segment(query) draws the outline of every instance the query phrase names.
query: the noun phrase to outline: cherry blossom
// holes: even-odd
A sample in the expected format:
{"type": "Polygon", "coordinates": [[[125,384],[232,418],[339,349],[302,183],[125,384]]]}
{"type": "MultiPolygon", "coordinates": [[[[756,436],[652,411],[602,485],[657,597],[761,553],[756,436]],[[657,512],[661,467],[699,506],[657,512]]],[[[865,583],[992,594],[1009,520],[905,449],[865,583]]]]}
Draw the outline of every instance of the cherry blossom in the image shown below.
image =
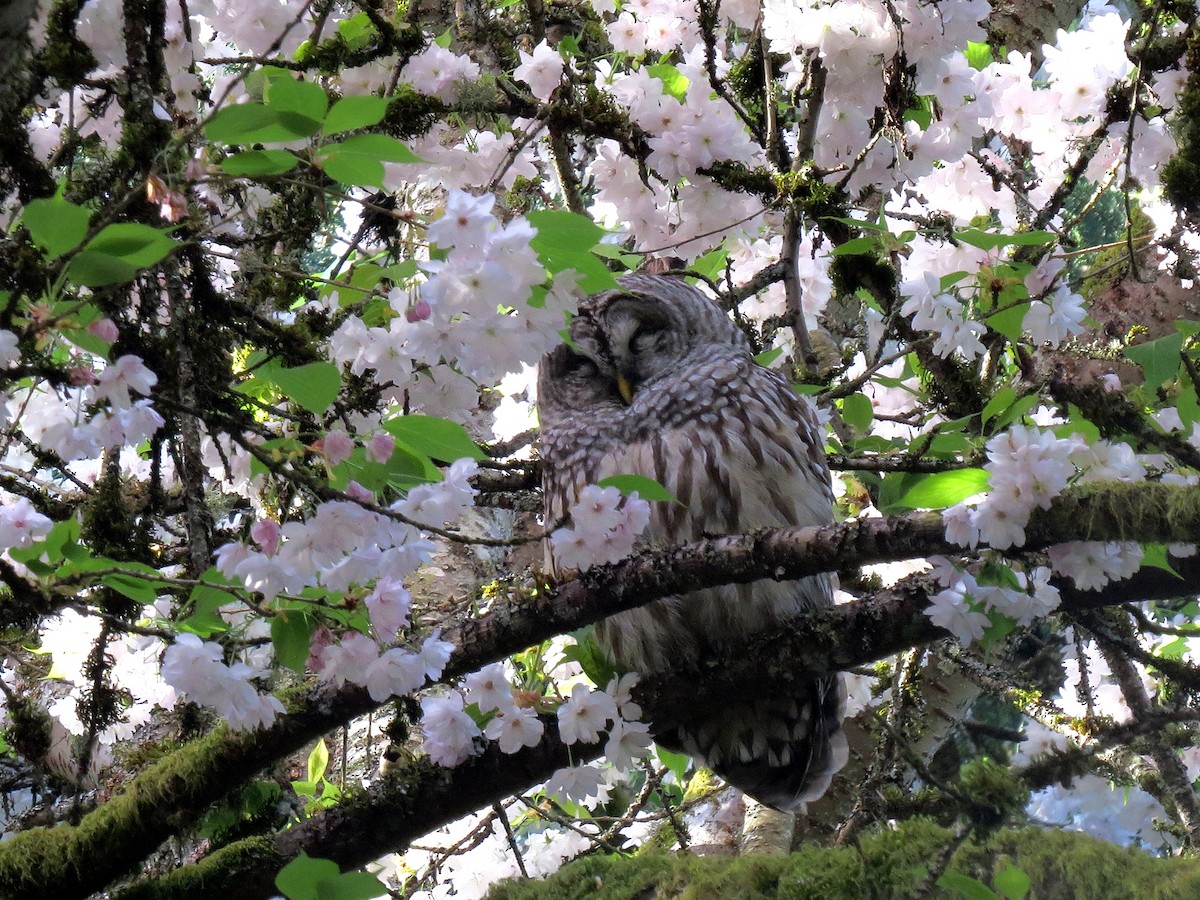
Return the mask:
{"type": "Polygon", "coordinates": [[[530,53],[519,49],[521,64],[514,70],[513,77],[528,84],[534,96],[543,101],[549,100],[551,95],[560,84],[565,66],[560,54],[548,45],[544,38],[530,53]]]}
{"type": "Polygon", "coordinates": [[[560,736],[564,743],[571,744],[582,741],[589,743],[597,741],[609,722],[618,718],[617,705],[612,696],[605,692],[595,691],[582,684],[577,684],[572,689],[570,697],[557,711],[560,736]]]}
{"type": "Polygon", "coordinates": [[[128,354],[120,357],[101,372],[93,389],[97,400],[109,400],[116,408],[127,408],[132,404],[131,391],[145,395],[150,394],[157,381],[157,376],[146,367],[141,358],[135,355],[128,354]]]}
{"type": "Polygon", "coordinates": [[[544,732],[544,726],[532,708],[514,706],[498,712],[488,723],[484,731],[485,736],[498,742],[500,749],[506,753],[515,753],[524,747],[536,746],[540,741],[544,732]]]}
{"type": "Polygon", "coordinates": [[[425,734],[425,749],[431,759],[439,765],[449,768],[457,766],[469,756],[473,748],[473,740],[480,735],[480,730],[473,720],[464,712],[462,695],[457,692],[450,692],[446,697],[426,697],[421,700],[422,724],[425,734]]]}

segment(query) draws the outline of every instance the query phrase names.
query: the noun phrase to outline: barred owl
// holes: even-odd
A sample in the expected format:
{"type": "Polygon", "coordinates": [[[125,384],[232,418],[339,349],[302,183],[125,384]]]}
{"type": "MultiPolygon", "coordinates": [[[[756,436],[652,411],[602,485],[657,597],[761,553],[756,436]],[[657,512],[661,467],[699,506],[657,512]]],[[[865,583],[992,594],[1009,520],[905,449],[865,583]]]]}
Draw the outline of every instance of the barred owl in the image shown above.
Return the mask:
{"type": "MultiPolygon", "coordinates": [[[[832,523],[832,491],[813,410],[778,374],[755,364],[747,338],[710,299],[680,279],[633,274],[620,279],[620,288],[586,298],[570,326],[571,345],[558,346],[542,360],[538,385],[546,522],[550,526],[565,517],[584,486],[614,474],[640,474],[657,480],[682,502],[655,504],[641,544],[660,546],[771,527],[832,523]]],[[[706,710],[701,701],[697,716],[683,724],[654,723],[654,709],[646,711],[658,742],[701,758],[723,778],[764,803],[788,811],[822,794],[847,758],[847,745],[840,727],[845,697],[839,675],[803,682],[787,695],[757,696],[706,710]]],[[[821,575],[788,582],[763,581],[701,590],[616,615],[597,624],[596,636],[603,650],[621,667],[650,675],[721,653],[729,643],[781,625],[804,610],[832,605],[831,576],[821,575]]],[[[552,549],[547,541],[547,561],[553,572],[552,549]]]]}

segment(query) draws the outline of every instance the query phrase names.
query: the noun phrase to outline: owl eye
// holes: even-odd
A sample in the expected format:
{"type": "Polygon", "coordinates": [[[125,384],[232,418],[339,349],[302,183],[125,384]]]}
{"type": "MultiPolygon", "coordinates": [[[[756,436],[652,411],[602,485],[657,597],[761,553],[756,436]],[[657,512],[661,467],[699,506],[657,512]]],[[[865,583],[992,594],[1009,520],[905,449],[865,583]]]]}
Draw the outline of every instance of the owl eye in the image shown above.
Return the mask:
{"type": "Polygon", "coordinates": [[[636,353],[643,353],[657,348],[664,330],[661,324],[651,322],[640,325],[634,332],[630,339],[630,347],[636,353]]]}

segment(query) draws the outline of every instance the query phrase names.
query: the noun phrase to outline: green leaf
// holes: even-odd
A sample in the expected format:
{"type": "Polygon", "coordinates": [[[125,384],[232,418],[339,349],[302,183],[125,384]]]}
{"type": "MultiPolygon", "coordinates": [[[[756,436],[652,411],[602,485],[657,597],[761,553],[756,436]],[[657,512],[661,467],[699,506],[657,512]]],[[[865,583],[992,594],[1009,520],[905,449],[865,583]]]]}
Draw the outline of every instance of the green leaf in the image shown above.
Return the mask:
{"type": "Polygon", "coordinates": [[[754,357],[755,362],[760,366],[767,367],[783,354],[783,346],[770,349],[758,354],[754,357]]]}
{"type": "Polygon", "coordinates": [[[189,596],[190,612],[187,617],[176,623],[176,629],[195,634],[205,639],[216,633],[225,632],[228,628],[228,624],[218,613],[222,606],[237,602],[237,597],[231,593],[211,585],[201,583],[195,586],[189,596]]]}
{"type": "Polygon", "coordinates": [[[882,234],[891,234],[888,228],[884,221],[874,222],[848,217],[833,217],[831,216],[826,218],[846,225],[850,227],[868,231],[873,231],[882,234]]]}
{"type": "Polygon", "coordinates": [[[993,62],[993,57],[990,45],[986,42],[967,41],[966,48],[964,52],[969,65],[977,71],[981,71],[993,62]]]}
{"type": "Polygon", "coordinates": [[[659,745],[657,749],[657,755],[659,759],[675,776],[677,781],[682,784],[690,763],[690,758],[687,754],[670,751],[659,745]]]}
{"type": "Polygon", "coordinates": [[[834,248],[832,255],[839,256],[877,253],[880,247],[879,239],[872,237],[860,237],[848,240],[834,248]]]}
{"type": "Polygon", "coordinates": [[[922,131],[928,129],[933,119],[933,105],[930,96],[918,96],[917,105],[906,110],[903,117],[904,121],[914,121],[922,131]]]}
{"type": "Polygon", "coordinates": [[[1021,341],[1023,333],[1023,321],[1030,307],[1030,303],[1020,303],[985,318],[986,324],[995,331],[1003,335],[1011,341],[1017,343],[1021,341]]]}
{"type": "Polygon", "coordinates": [[[1015,572],[1009,565],[995,559],[988,559],[976,577],[977,584],[988,586],[998,586],[1007,588],[1014,591],[1024,591],[1015,572]]]}
{"type": "Polygon", "coordinates": [[[1147,543],[1142,545],[1143,552],[1142,565],[1159,569],[1170,573],[1178,578],[1182,579],[1182,577],[1169,562],[1166,544],[1156,543],[1147,543]]]}
{"type": "Polygon", "coordinates": [[[307,780],[315,784],[323,778],[327,769],[329,758],[328,748],[324,739],[320,739],[309,754],[307,765],[307,780]]]}
{"type": "Polygon", "coordinates": [[[1001,414],[996,421],[996,427],[1001,428],[1024,417],[1036,406],[1042,402],[1043,397],[1035,392],[1019,399],[1010,406],[1008,410],[1001,414]]]}
{"type": "Polygon", "coordinates": [[[540,261],[551,275],[571,268],[581,275],[580,284],[584,292],[591,293],[617,287],[616,278],[592,250],[607,233],[586,216],[562,210],[537,210],[527,214],[527,219],[538,232],[530,243],[540,261]]]}
{"type": "Polygon", "coordinates": [[[1009,407],[1016,398],[1016,392],[1013,388],[1005,387],[996,392],[985,405],[981,414],[982,424],[986,425],[990,420],[1009,407]]]}
{"type": "Polygon", "coordinates": [[[50,531],[42,541],[23,550],[11,549],[8,554],[14,559],[26,563],[45,554],[50,565],[57,565],[64,557],[66,547],[77,542],[82,530],[80,522],[74,518],[70,518],[53,525],[50,531]]]}
{"type": "Polygon", "coordinates": [[[285,369],[275,361],[259,368],[248,384],[256,380],[267,382],[301,406],[315,414],[322,414],[336,399],[341,383],[340,372],[334,364],[326,362],[316,362],[297,367],[285,369]]]}
{"type": "Polygon", "coordinates": [[[465,457],[480,460],[487,458],[461,424],[445,419],[421,415],[406,415],[394,418],[384,423],[385,429],[397,439],[419,453],[443,462],[452,462],[465,457]]]}
{"type": "Polygon", "coordinates": [[[386,173],[383,164],[379,160],[354,154],[341,155],[335,152],[318,161],[328,176],[343,185],[381,187],[386,173]]]}
{"type": "Polygon", "coordinates": [[[322,880],[335,879],[340,875],[340,871],[335,863],[329,860],[310,857],[302,850],[298,856],[281,869],[275,880],[275,886],[290,900],[318,900],[317,886],[322,880]]]}
{"type": "Polygon", "coordinates": [[[937,457],[944,457],[964,453],[973,447],[970,438],[960,432],[945,432],[939,431],[928,444],[928,454],[937,457]]]}
{"type": "Polygon", "coordinates": [[[932,474],[924,476],[903,495],[900,504],[912,508],[942,509],[953,505],[973,495],[988,490],[988,474],[983,468],[966,468],[932,474]]]}
{"type": "Polygon", "coordinates": [[[945,872],[938,878],[937,885],[947,890],[955,892],[970,900],[996,900],[996,894],[983,883],[972,877],[956,872],[945,872]]]}
{"type": "Polygon", "coordinates": [[[1012,245],[1021,246],[1038,246],[1055,243],[1058,238],[1052,233],[1045,231],[1033,230],[1035,231],[1021,231],[1008,236],[1007,243],[1012,245]]]}
{"type": "Polygon", "coordinates": [[[246,150],[234,154],[221,162],[219,168],[230,176],[267,176],[283,174],[294,168],[300,161],[294,154],[285,150],[246,150]]]}
{"type": "Polygon", "coordinates": [[[634,474],[617,474],[600,480],[597,484],[602,487],[615,486],[622,494],[627,496],[636,491],[642,500],[681,503],[676,497],[657,481],[645,476],[634,474]]]}
{"type": "Polygon", "coordinates": [[[1027,894],[1031,886],[1031,881],[1028,875],[1020,869],[1008,865],[993,877],[993,884],[997,892],[1007,900],[1022,900],[1027,894]]]}
{"type": "Polygon", "coordinates": [[[378,32],[368,16],[364,12],[360,12],[337,23],[337,31],[351,51],[364,48],[377,36],[378,32]]]}
{"type": "Polygon", "coordinates": [[[270,632],[276,658],[281,664],[301,674],[305,672],[312,636],[317,624],[315,617],[296,610],[285,610],[270,618],[270,632]]]}
{"type": "Polygon", "coordinates": [[[873,420],[873,407],[869,398],[865,394],[857,393],[843,398],[841,402],[841,409],[843,421],[855,431],[864,433],[869,430],[873,420]]]}
{"type": "Polygon", "coordinates": [[[34,200],[27,204],[22,212],[21,223],[29,232],[34,243],[45,251],[48,259],[52,260],[79,246],[88,232],[90,210],[57,197],[34,200]]]}
{"type": "Polygon", "coordinates": [[[336,102],[325,117],[323,129],[326,136],[372,126],[379,123],[386,113],[389,101],[381,97],[366,95],[344,97],[336,102]]]}
{"type": "Polygon", "coordinates": [[[710,279],[715,281],[724,274],[728,257],[728,252],[723,243],[714,249],[705,253],[692,263],[691,270],[705,276],[710,279]]]}
{"type": "Polygon", "coordinates": [[[116,223],[104,227],[86,246],[84,252],[102,253],[122,260],[139,269],[154,265],[171,252],[177,245],[166,231],[138,223],[116,223]]]}
{"type": "Polygon", "coordinates": [[[157,598],[158,585],[133,575],[125,573],[113,573],[101,577],[101,582],[110,588],[135,601],[145,605],[153,604],[157,598]]]}
{"type": "Polygon", "coordinates": [[[234,145],[287,142],[312,135],[320,129],[320,121],[269,108],[265,104],[252,102],[224,107],[216,113],[205,128],[205,133],[209,140],[234,145]]]}
{"type": "Polygon", "coordinates": [[[1182,334],[1177,333],[1165,337],[1125,348],[1125,355],[1142,368],[1148,388],[1155,389],[1165,382],[1175,380],[1181,361],[1181,352],[1184,338],[1182,334]]]}
{"type": "Polygon", "coordinates": [[[1174,324],[1177,331],[1186,337],[1189,337],[1200,332],[1200,321],[1190,320],[1176,320],[1174,324]]]}
{"type": "Polygon", "coordinates": [[[131,281],[139,271],[154,265],[163,259],[179,245],[165,231],[138,223],[115,223],[105,227],[72,259],[66,270],[66,275],[73,283],[88,287],[94,287],[131,281]]]}
{"type": "Polygon", "coordinates": [[[908,511],[912,508],[903,502],[907,492],[922,476],[913,473],[893,472],[884,475],[880,482],[879,498],[876,505],[883,515],[890,515],[908,511]]]}
{"type": "Polygon", "coordinates": [[[663,92],[678,100],[683,100],[690,82],[675,66],[668,63],[650,65],[645,67],[648,74],[652,77],[659,79],[663,84],[663,92]]]}
{"type": "Polygon", "coordinates": [[[401,142],[389,136],[376,134],[363,134],[350,137],[339,143],[323,145],[320,149],[317,161],[329,176],[343,184],[366,186],[381,186],[385,171],[383,162],[412,163],[423,161],[401,142]]]}
{"type": "Polygon", "coordinates": [[[333,884],[325,882],[318,886],[318,900],[366,900],[386,896],[388,892],[375,876],[364,872],[343,873],[333,884]]]}
{"type": "Polygon", "coordinates": [[[990,623],[984,630],[979,642],[981,647],[986,650],[996,646],[1002,640],[1016,630],[1015,620],[995,610],[984,607],[980,604],[975,604],[975,610],[985,613],[990,623]]]}
{"type": "Polygon", "coordinates": [[[571,634],[577,642],[564,648],[563,656],[566,661],[577,662],[594,685],[605,687],[618,673],[594,637],[594,626],[589,626],[571,634]]]}
{"type": "Polygon", "coordinates": [[[998,234],[990,232],[985,232],[976,228],[969,228],[955,233],[956,238],[972,246],[985,250],[991,250],[1010,245],[1029,246],[1037,246],[1052,243],[1058,239],[1051,233],[1043,231],[1036,231],[1020,232],[1013,234],[998,234]]]}
{"type": "MultiPolygon", "coordinates": [[[[279,77],[270,81],[266,88],[264,98],[269,109],[281,114],[281,118],[286,118],[288,114],[316,123],[319,128],[328,108],[328,98],[324,89],[315,83],[303,81],[288,77],[279,77]]],[[[315,133],[315,128],[306,134],[315,133]]]]}

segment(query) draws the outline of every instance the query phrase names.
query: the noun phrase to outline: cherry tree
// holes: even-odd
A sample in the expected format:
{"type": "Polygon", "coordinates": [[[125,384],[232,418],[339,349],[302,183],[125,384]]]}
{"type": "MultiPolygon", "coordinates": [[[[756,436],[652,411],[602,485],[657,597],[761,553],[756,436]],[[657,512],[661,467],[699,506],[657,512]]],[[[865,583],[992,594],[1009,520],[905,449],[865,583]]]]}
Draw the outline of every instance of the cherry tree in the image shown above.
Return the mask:
{"type": "Polygon", "coordinates": [[[4,738],[0,894],[7,896],[378,896],[479,896],[502,875],[546,876],[577,855],[626,851],[652,839],[679,847],[726,842],[741,803],[691,759],[654,746],[642,709],[685,718],[701,684],[705,704],[837,670],[847,674],[852,761],[801,820],[797,838],[844,848],[889,822],[931,815],[950,831],[922,879],[966,890],[994,873],[956,871],[955,849],[1004,823],[1073,829],[1163,854],[1200,848],[1197,598],[1200,593],[1200,318],[1189,303],[1197,249],[1196,9],[1189,3],[989,3],[984,0],[570,0],[515,2],[20,0],[0,11],[0,609],[4,738]],[[840,524],[645,548],[636,542],[663,490],[641,478],[588,487],[565,522],[539,522],[536,362],[558,343],[578,299],[639,268],[677,271],[710,292],[752,339],[760,364],[781,369],[820,409],[840,524]],[[614,670],[589,637],[602,617],[690,589],[839,572],[841,603],[697,670],[651,679],[614,670]],[[576,574],[556,583],[540,569],[544,540],[576,574]]]}

